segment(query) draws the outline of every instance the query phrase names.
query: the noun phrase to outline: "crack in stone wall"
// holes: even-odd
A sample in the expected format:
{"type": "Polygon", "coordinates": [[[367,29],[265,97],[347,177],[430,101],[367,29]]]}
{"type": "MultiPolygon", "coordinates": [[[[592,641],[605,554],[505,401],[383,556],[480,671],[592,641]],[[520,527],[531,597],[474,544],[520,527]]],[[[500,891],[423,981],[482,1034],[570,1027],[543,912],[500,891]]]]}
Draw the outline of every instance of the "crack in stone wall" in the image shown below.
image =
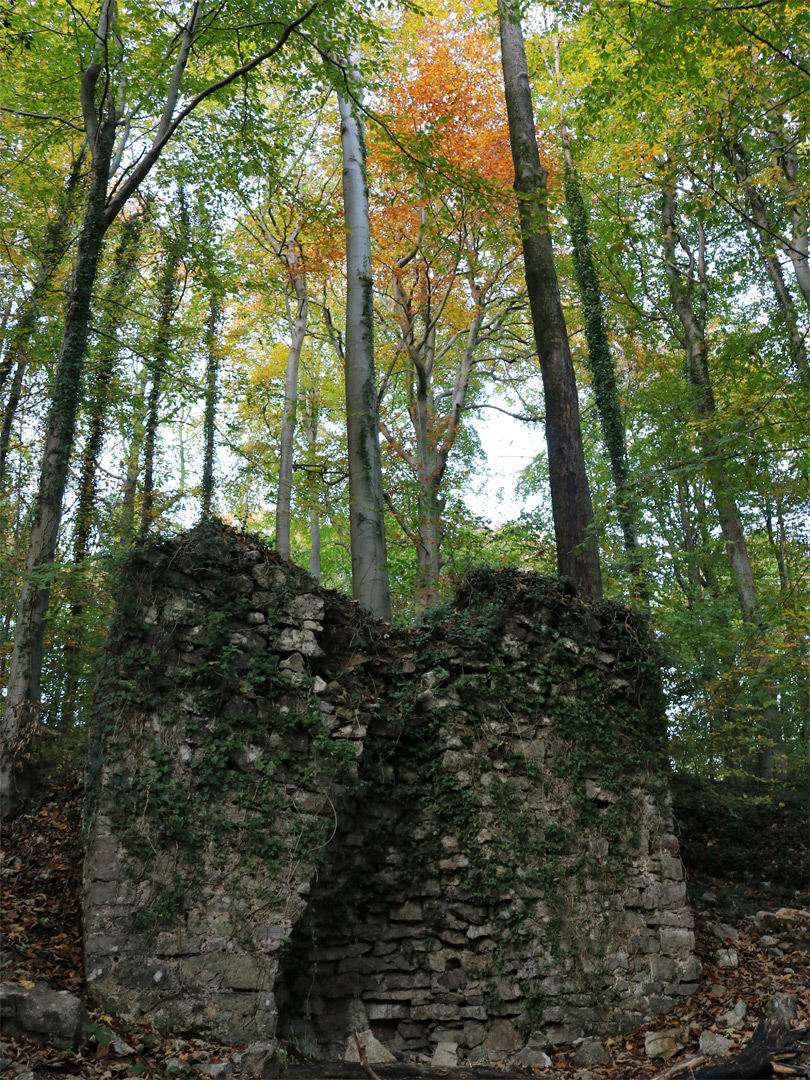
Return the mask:
{"type": "Polygon", "coordinates": [[[104,1007],[153,1016],[177,1030],[204,1032],[227,1041],[274,1040],[280,1011],[282,1035],[325,1056],[342,1056],[350,1031],[368,1026],[394,1053],[428,1052],[440,1042],[456,1043],[461,1059],[495,1060],[644,1021],[694,989],[700,971],[665,781],[664,720],[655,665],[642,621],[616,604],[585,605],[560,584],[524,574],[477,572],[462,588],[451,610],[427,626],[402,631],[371,622],[349,599],[324,589],[256,541],[215,525],[141,550],[128,565],[99,688],[91,735],[84,894],[86,976],[104,1007]]]}

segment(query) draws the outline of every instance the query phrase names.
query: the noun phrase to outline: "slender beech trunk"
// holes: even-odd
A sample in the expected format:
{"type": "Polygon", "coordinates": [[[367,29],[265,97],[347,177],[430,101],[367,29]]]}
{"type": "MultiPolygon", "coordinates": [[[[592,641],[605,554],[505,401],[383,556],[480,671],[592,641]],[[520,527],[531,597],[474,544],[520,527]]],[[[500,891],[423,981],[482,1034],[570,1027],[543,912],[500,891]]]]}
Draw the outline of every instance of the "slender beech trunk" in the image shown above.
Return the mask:
{"type": "Polygon", "coordinates": [[[135,505],[141,448],[143,443],[145,426],[144,421],[148,375],[146,365],[140,371],[138,392],[133,402],[133,430],[128,452],[122,495],[122,506],[119,530],[119,540],[122,547],[129,547],[133,543],[135,528],[135,505]]]}
{"type": "Polygon", "coordinates": [[[346,298],[345,370],[350,513],[350,530],[353,595],[361,605],[377,617],[390,621],[391,613],[380,452],[378,437],[378,407],[375,382],[373,325],[373,291],[365,143],[361,114],[348,99],[339,93],[343,171],[342,178],[346,236],[347,293],[346,298]]]}
{"type": "MultiPolygon", "coordinates": [[[[31,788],[30,743],[39,718],[40,684],[46,615],[50,594],[50,581],[75,426],[93,290],[106,226],[105,209],[108,178],[115,136],[116,112],[114,103],[109,99],[98,124],[92,149],[92,175],[85,214],[79,239],[61,348],[56,369],[52,401],[46,424],[46,434],[34,520],[18,613],[0,745],[3,760],[0,764],[0,810],[15,814],[31,788]]],[[[95,86],[102,71],[99,64],[88,66],[82,80],[83,99],[92,102],[95,86]]]]}
{"type": "Polygon", "coordinates": [[[150,375],[151,382],[147,406],[145,429],[143,482],[139,536],[142,540],[147,536],[153,523],[154,511],[154,476],[155,458],[160,415],[159,409],[164,377],[169,363],[171,327],[178,301],[178,275],[182,257],[188,238],[188,220],[182,188],[180,194],[181,213],[180,235],[172,238],[167,243],[166,258],[159,282],[159,309],[150,375]]]}
{"type": "Polygon", "coordinates": [[[796,280],[808,310],[810,310],[810,261],[808,247],[808,225],[805,208],[806,202],[803,198],[798,179],[799,159],[795,143],[778,139],[775,134],[770,141],[785,179],[785,193],[791,214],[792,237],[790,242],[782,245],[793,266],[796,280]]]}
{"type": "Polygon", "coordinates": [[[38,319],[43,298],[71,243],[70,228],[82,177],[85,158],[85,145],[74,160],[65,187],[63,198],[56,214],[47,229],[44,248],[33,287],[11,332],[0,366],[0,390],[15,370],[8,396],[3,408],[3,419],[0,431],[0,486],[3,480],[12,427],[21,398],[24,379],[29,363],[29,344],[38,319]]]}
{"type": "MultiPolygon", "coordinates": [[[[96,505],[98,461],[106,429],[110,399],[110,390],[118,354],[117,332],[123,320],[123,308],[136,261],[142,219],[134,216],[124,222],[116,249],[106,302],[106,310],[100,326],[99,343],[100,352],[92,378],[94,393],[91,405],[90,428],[82,455],[73,550],[74,563],[78,566],[87,558],[96,505]]],[[[81,599],[73,599],[70,617],[71,629],[64,647],[65,661],[65,683],[59,710],[61,731],[71,731],[74,725],[84,655],[82,618],[84,607],[81,599]]]]}
{"type": "Polygon", "coordinates": [[[789,588],[789,579],[787,571],[786,554],[786,540],[783,517],[781,507],[781,498],[777,496],[776,505],[777,528],[775,533],[773,523],[773,509],[770,498],[766,498],[765,507],[765,514],[766,528],[770,547],[774,555],[778,568],[781,593],[787,593],[789,588]]]}
{"type": "Polygon", "coordinates": [[[221,305],[216,292],[212,289],[209,295],[209,317],[207,329],[207,358],[204,425],[204,443],[201,517],[203,521],[210,519],[214,484],[214,473],[215,423],[217,396],[217,386],[219,363],[218,333],[221,316],[221,305]]]}
{"type": "Polygon", "coordinates": [[[296,250],[293,238],[282,258],[290,274],[290,287],[294,296],[296,308],[295,316],[288,319],[290,340],[285,378],[284,403],[281,426],[279,478],[275,525],[275,548],[284,559],[290,559],[290,534],[293,464],[293,456],[298,396],[298,376],[301,353],[307,331],[308,309],[308,297],[306,281],[296,250]]]}
{"type": "Polygon", "coordinates": [[[598,544],[594,532],[593,510],[585,465],[576,384],[557,279],[547,211],[547,171],[540,163],[519,10],[515,0],[499,0],[500,37],[506,101],[520,217],[525,273],[535,338],[544,386],[551,497],[559,573],[570,579],[585,596],[596,598],[602,594],[598,544]]]}
{"type": "Polygon", "coordinates": [[[11,433],[23,391],[23,381],[28,365],[28,359],[26,355],[17,360],[14,369],[14,374],[3,410],[2,426],[0,428],[0,487],[2,484],[5,476],[7,457],[11,441],[11,433]]]}
{"type": "Polygon", "coordinates": [[[683,536],[683,543],[689,583],[691,587],[691,596],[695,598],[700,595],[702,584],[702,579],[698,557],[697,546],[688,497],[688,485],[678,477],[676,477],[679,509],[683,536]]]}
{"type": "MultiPolygon", "coordinates": [[[[709,370],[705,336],[707,301],[704,241],[701,229],[698,257],[689,252],[690,273],[685,281],[676,257],[676,204],[674,187],[666,185],[663,192],[663,255],[671,299],[683,331],[687,373],[698,423],[698,437],[704,466],[711,487],[733,581],[736,588],[744,621],[762,625],[762,618],[755,581],[737,505],[729,489],[727,475],[722,465],[720,436],[715,424],[716,406],[709,370]],[[695,272],[698,286],[697,310],[695,306],[695,272]]],[[[781,741],[781,728],[777,706],[765,704],[761,709],[769,738],[777,747],[781,741]]],[[[759,774],[767,779],[773,768],[773,748],[761,750],[759,757],[759,774]]],[[[766,666],[765,658],[754,656],[753,669],[763,674],[766,666]]]]}
{"type": "Polygon", "coordinates": [[[141,218],[133,216],[124,222],[115,254],[105,315],[101,322],[99,341],[100,354],[93,375],[94,394],[91,409],[90,429],[82,455],[82,464],[79,485],[79,497],[74,540],[74,561],[79,564],[87,557],[97,494],[98,457],[101,450],[106,429],[110,399],[110,391],[118,355],[117,333],[123,320],[123,308],[136,262],[142,224],[141,218]]]}
{"type": "MultiPolygon", "coordinates": [[[[318,501],[318,494],[314,478],[310,469],[310,477],[308,481],[309,521],[310,541],[309,572],[317,581],[321,581],[321,544],[320,513],[318,501]]],[[[309,464],[314,465],[317,442],[319,416],[317,391],[313,388],[306,396],[306,404],[304,424],[309,464]]]]}
{"type": "MultiPolygon", "coordinates": [[[[465,340],[457,364],[448,408],[439,411],[434,394],[434,374],[436,362],[447,352],[447,346],[437,346],[437,322],[449,296],[450,285],[444,296],[437,299],[433,312],[428,307],[418,311],[413,307],[414,291],[406,292],[400,272],[393,277],[393,292],[400,327],[402,347],[406,350],[410,361],[410,375],[408,385],[408,409],[416,445],[414,454],[404,449],[384,422],[381,428],[390,446],[409,465],[417,484],[418,527],[415,535],[400,517],[400,523],[415,545],[417,556],[416,590],[419,607],[426,611],[439,600],[438,584],[443,564],[441,548],[444,537],[443,511],[444,501],[440,493],[449,458],[459,433],[476,350],[479,344],[486,306],[486,294],[494,283],[491,279],[482,285],[476,284],[472,273],[468,279],[472,309],[465,340]]],[[[417,289],[430,278],[430,266],[426,259],[424,267],[417,275],[417,289]]],[[[401,272],[414,258],[419,249],[400,260],[397,269],[401,272]]]]}
{"type": "Polygon", "coordinates": [[[755,582],[737,507],[728,487],[727,478],[720,459],[719,435],[715,427],[716,405],[709,371],[705,332],[705,287],[700,283],[701,296],[699,310],[695,310],[694,281],[685,281],[676,259],[675,192],[669,185],[663,193],[663,242],[665,266],[671,299],[682,327],[686,356],[686,372],[692,391],[693,403],[699,423],[698,434],[704,464],[712,491],[729,562],[744,618],[749,620],[758,616],[758,605],[755,582]]]}
{"type": "MultiPolygon", "coordinates": [[[[801,380],[806,389],[810,392],[810,364],[805,336],[800,326],[798,314],[792,295],[785,280],[780,261],[776,253],[776,238],[764,200],[750,176],[748,161],[742,146],[738,143],[727,143],[723,149],[733,169],[736,181],[744,191],[750,214],[757,231],[760,249],[773,289],[775,297],[783,318],[791,352],[801,380]]],[[[801,285],[801,270],[797,279],[801,285]]],[[[801,264],[801,251],[797,258],[801,264]]]]}

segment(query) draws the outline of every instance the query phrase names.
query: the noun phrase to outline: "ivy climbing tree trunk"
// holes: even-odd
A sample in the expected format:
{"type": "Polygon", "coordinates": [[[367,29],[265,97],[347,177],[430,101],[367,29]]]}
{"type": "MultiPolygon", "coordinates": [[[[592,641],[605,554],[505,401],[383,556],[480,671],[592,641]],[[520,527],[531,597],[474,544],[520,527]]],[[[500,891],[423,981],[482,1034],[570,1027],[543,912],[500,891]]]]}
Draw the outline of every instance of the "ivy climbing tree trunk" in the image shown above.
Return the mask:
{"type": "Polygon", "coordinates": [[[504,84],[521,228],[526,282],[544,389],[551,497],[559,573],[570,579],[585,596],[597,598],[602,594],[601,573],[590,491],[586,472],[575,377],[561,301],[548,220],[547,197],[547,172],[539,159],[525,50],[518,6],[513,0],[499,0],[498,7],[504,84]]]}
{"type": "Polygon", "coordinates": [[[209,294],[209,314],[206,339],[207,351],[204,426],[204,445],[201,502],[201,517],[203,521],[208,520],[211,516],[214,482],[215,423],[216,413],[219,360],[218,335],[221,316],[221,306],[216,291],[212,288],[209,294]]]}
{"type": "MultiPolygon", "coordinates": [[[[361,114],[347,94],[338,93],[343,166],[342,179],[346,237],[346,262],[347,282],[345,336],[345,373],[350,513],[350,534],[353,596],[376,617],[390,621],[391,612],[384,515],[384,502],[378,429],[378,407],[375,383],[372,272],[365,141],[361,114]]],[[[357,89],[350,63],[347,67],[347,86],[357,89]]]]}
{"type": "Polygon", "coordinates": [[[73,439],[93,291],[104,234],[151,171],[165,147],[187,117],[207,98],[247,75],[280,51],[290,36],[319,9],[317,0],[285,24],[275,16],[265,24],[273,43],[190,94],[181,92],[188,63],[200,38],[210,33],[211,21],[202,17],[202,3],[193,0],[181,29],[170,23],[171,42],[165,55],[175,57],[173,66],[165,68],[165,93],[150,145],[140,145],[134,161],[108,193],[110,170],[120,162],[129,138],[129,125],[124,120],[128,52],[121,37],[116,0],[102,0],[91,51],[79,81],[79,99],[84,132],[91,154],[91,179],[68,298],[62,343],[56,368],[25,575],[15,629],[15,639],[0,738],[0,812],[19,813],[32,777],[28,750],[39,712],[42,653],[50,591],[49,580],[54,558],[73,439]],[[115,137],[120,123],[122,136],[114,156],[115,137]]]}
{"type": "Polygon", "coordinates": [[[138,382],[138,389],[132,404],[132,433],[128,450],[121,499],[121,511],[119,527],[119,541],[122,547],[129,547],[133,543],[135,532],[135,509],[141,450],[143,443],[145,426],[144,421],[148,375],[147,368],[145,364],[141,369],[138,382]]]}
{"type": "MultiPolygon", "coordinates": [[[[89,432],[82,454],[73,549],[74,564],[79,567],[88,556],[97,496],[97,478],[100,454],[106,428],[110,399],[110,390],[118,354],[117,334],[122,320],[127,291],[135,268],[142,223],[141,217],[134,215],[124,222],[116,249],[109,287],[105,300],[106,308],[99,329],[99,356],[92,375],[93,394],[89,432]]],[[[60,708],[61,729],[69,732],[74,725],[85,654],[82,617],[85,606],[80,598],[74,598],[71,607],[71,630],[64,648],[65,658],[65,685],[60,708]]],[[[79,590],[83,587],[79,577],[79,590]]]]}
{"type": "Polygon", "coordinates": [[[127,290],[135,269],[142,224],[140,216],[133,216],[124,222],[116,249],[108,294],[106,298],[106,311],[99,329],[99,357],[92,374],[93,396],[88,437],[83,450],[74,541],[74,562],[80,563],[87,557],[97,493],[98,458],[105,434],[110,400],[110,390],[118,354],[117,334],[122,319],[127,290]]]}
{"type": "MultiPolygon", "coordinates": [[[[92,115],[92,154],[91,181],[77,251],[61,347],[55,374],[52,402],[47,418],[45,443],[24,580],[19,604],[0,744],[0,813],[16,814],[30,791],[33,779],[30,756],[31,743],[39,718],[41,669],[51,576],[74,432],[93,290],[106,227],[105,202],[117,120],[116,102],[106,93],[97,112],[94,95],[103,69],[98,61],[84,71],[81,88],[83,108],[92,115]]],[[[98,39],[106,43],[111,5],[104,5],[98,39]]]]}
{"type": "Polygon", "coordinates": [[[0,430],[0,487],[3,481],[12,427],[21,398],[23,383],[29,364],[29,344],[40,313],[43,298],[71,243],[70,227],[76,210],[76,200],[80,190],[86,155],[86,143],[72,162],[61,203],[46,232],[45,242],[34,284],[10,334],[0,367],[0,390],[14,371],[3,411],[2,426],[0,430]]]}
{"type": "MultiPolygon", "coordinates": [[[[569,133],[561,99],[560,106],[560,135],[564,157],[564,183],[566,208],[573,251],[575,272],[582,306],[585,334],[594,393],[603,438],[608,454],[617,501],[617,515],[629,561],[637,596],[644,597],[643,565],[638,546],[635,509],[629,481],[625,431],[614,366],[607,333],[602,292],[591,248],[589,217],[572,153],[569,133]]],[[[558,37],[556,41],[555,59],[556,77],[560,79],[560,50],[558,37]]]]}

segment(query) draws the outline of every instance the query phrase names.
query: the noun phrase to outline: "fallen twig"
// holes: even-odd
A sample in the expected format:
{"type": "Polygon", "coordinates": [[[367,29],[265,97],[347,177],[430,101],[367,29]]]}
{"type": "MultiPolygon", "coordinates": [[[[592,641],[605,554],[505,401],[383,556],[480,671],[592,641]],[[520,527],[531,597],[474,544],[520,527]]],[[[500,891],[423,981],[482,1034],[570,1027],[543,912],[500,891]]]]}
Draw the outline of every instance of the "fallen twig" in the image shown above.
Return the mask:
{"type": "Polygon", "coordinates": [[[369,1063],[368,1060],[365,1047],[361,1041],[356,1030],[354,1032],[354,1038],[358,1052],[361,1067],[368,1077],[372,1080],[380,1080],[379,1076],[369,1063]]]}

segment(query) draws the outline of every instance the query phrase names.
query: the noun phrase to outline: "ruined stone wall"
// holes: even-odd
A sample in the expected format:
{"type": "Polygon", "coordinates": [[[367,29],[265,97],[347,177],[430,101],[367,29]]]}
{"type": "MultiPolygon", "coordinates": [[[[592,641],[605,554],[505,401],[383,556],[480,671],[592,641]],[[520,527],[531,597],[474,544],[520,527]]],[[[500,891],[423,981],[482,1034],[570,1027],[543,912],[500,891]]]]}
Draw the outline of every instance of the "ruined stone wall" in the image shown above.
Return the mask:
{"type": "Polygon", "coordinates": [[[212,526],[144,550],[129,568],[99,690],[92,740],[85,887],[87,977],[105,1006],[161,1015],[176,1028],[205,1031],[227,1040],[273,1039],[280,1010],[282,1034],[321,1054],[341,1057],[350,1031],[369,1027],[393,1052],[428,1052],[439,1041],[455,1042],[461,1057],[495,1060],[619,1026],[632,1027],[693,989],[699,970],[665,784],[663,716],[656,672],[643,626],[628,610],[606,603],[586,606],[557,584],[528,575],[479,571],[466,581],[452,608],[426,626],[403,632],[370,623],[349,600],[326,591],[253,541],[212,526]]]}

